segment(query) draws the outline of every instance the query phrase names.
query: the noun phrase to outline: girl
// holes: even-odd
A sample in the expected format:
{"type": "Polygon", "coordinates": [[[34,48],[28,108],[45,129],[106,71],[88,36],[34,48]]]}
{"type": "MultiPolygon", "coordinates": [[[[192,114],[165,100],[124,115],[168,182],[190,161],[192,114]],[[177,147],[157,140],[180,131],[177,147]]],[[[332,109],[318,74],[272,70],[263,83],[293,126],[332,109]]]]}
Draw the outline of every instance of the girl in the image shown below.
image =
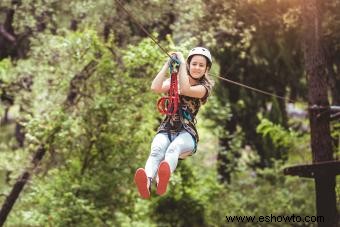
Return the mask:
{"type": "MultiPolygon", "coordinates": [[[[180,103],[177,113],[170,116],[166,116],[159,127],[151,145],[151,152],[145,166],[145,169],[141,168],[137,169],[134,179],[141,197],[146,199],[150,197],[150,194],[152,182],[156,175],[157,187],[156,194],[163,195],[166,191],[170,176],[175,170],[179,158],[183,159],[188,156],[194,154],[199,140],[198,134],[195,126],[196,122],[195,117],[201,105],[205,103],[211,92],[213,83],[208,74],[212,64],[212,58],[208,49],[201,47],[196,47],[191,50],[188,56],[185,65],[185,60],[181,52],[174,53],[181,63],[178,72],[179,95],[180,103]]],[[[157,93],[165,93],[169,91],[170,85],[170,78],[166,80],[166,75],[170,62],[170,58],[154,79],[151,86],[152,90],[157,93]]]]}

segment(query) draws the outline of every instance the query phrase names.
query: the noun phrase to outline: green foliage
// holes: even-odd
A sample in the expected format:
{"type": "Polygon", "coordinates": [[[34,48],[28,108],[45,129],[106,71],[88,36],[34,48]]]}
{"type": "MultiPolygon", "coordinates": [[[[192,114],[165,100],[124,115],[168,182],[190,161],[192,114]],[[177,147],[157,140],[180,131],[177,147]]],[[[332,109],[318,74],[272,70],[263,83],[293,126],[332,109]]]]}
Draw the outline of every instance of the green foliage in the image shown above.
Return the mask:
{"type": "MultiPolygon", "coordinates": [[[[32,210],[28,209],[22,211],[18,214],[20,218],[16,217],[12,223],[16,225],[39,226],[43,225],[48,226],[70,226],[75,224],[78,226],[84,226],[93,225],[100,226],[104,223],[101,217],[105,215],[108,216],[108,211],[105,212],[105,209],[99,209],[87,198],[82,198],[79,194],[83,191],[95,193],[96,189],[100,189],[100,186],[92,183],[91,179],[87,179],[83,176],[72,176],[72,172],[66,169],[58,170],[56,169],[49,172],[45,179],[41,181],[36,181],[37,185],[30,190],[31,192],[25,196],[23,203],[24,207],[33,205],[36,209],[32,210]],[[83,181],[87,181],[88,187],[84,185],[83,181]]],[[[71,167],[75,168],[76,167],[73,163],[71,167]]],[[[80,163],[78,163],[78,168],[80,167],[80,163]]]]}
{"type": "Polygon", "coordinates": [[[335,189],[336,193],[337,209],[338,210],[340,210],[340,202],[339,204],[340,198],[340,176],[338,176],[340,175],[336,176],[336,184],[335,189]]]}
{"type": "Polygon", "coordinates": [[[132,78],[149,77],[154,76],[156,72],[155,69],[158,69],[161,64],[165,62],[164,57],[164,53],[160,51],[154,42],[150,39],[144,39],[139,43],[137,48],[132,45],[128,45],[127,49],[122,53],[124,57],[123,58],[124,65],[130,74],[132,78]]]}
{"type": "MultiPolygon", "coordinates": [[[[156,111],[157,96],[148,91],[151,81],[167,57],[113,1],[102,0],[72,1],[40,0],[30,1],[24,0],[14,5],[7,1],[1,3],[0,21],[3,25],[9,9],[13,9],[13,29],[17,42],[12,48],[29,48],[23,58],[19,56],[0,59],[0,117],[4,116],[6,107],[9,111],[10,123],[0,126],[0,202],[2,203],[17,178],[29,164],[32,155],[41,143],[45,144],[47,153],[29,181],[6,222],[8,226],[226,226],[225,215],[315,215],[313,181],[283,176],[282,169],[290,164],[310,161],[308,130],[304,129],[306,120],[285,118],[283,103],[224,82],[217,82],[214,92],[199,119],[198,127],[201,139],[197,154],[181,162],[171,180],[169,190],[164,197],[156,197],[154,191],[151,200],[146,201],[139,198],[132,179],[135,169],[144,165],[149,152],[150,143],[161,116],[156,111]],[[231,184],[218,184],[217,165],[217,151],[226,156],[230,161],[231,184]],[[19,147],[15,134],[15,121],[24,126],[25,142],[23,147],[19,147]],[[255,166],[261,158],[258,152],[272,163],[271,167],[259,169],[255,166]],[[73,84],[77,87],[75,102],[71,104],[67,101],[73,84]],[[282,162],[276,153],[288,154],[288,159],[282,162]],[[3,101],[5,93],[14,100],[13,104],[3,101]],[[227,138],[229,149],[218,146],[227,138]],[[231,120],[236,120],[235,130],[229,128],[231,120]],[[84,70],[92,62],[93,68],[84,70]]],[[[235,1],[213,0],[208,2],[181,0],[174,3],[163,0],[148,1],[124,1],[124,5],[159,41],[166,50],[181,50],[185,55],[192,46],[203,45],[210,48],[214,56],[213,73],[284,96],[296,99],[306,96],[306,82],[304,78],[301,47],[299,40],[301,11],[296,0],[269,0],[235,1]]],[[[324,11],[325,41],[329,46],[334,72],[338,72],[338,17],[339,0],[323,3],[324,11]]],[[[339,141],[338,121],[331,124],[333,141],[339,141]]],[[[338,202],[340,193],[338,176],[336,189],[338,202]]],[[[339,142],[335,142],[336,157],[339,156],[339,142]]]]}
{"type": "Polygon", "coordinates": [[[335,159],[339,159],[340,157],[340,122],[334,121],[330,123],[331,127],[331,135],[333,139],[334,143],[334,147],[335,159]]]}
{"type": "MultiPolygon", "coordinates": [[[[309,180],[304,181],[295,177],[288,177],[283,175],[282,170],[283,166],[281,162],[276,162],[273,168],[267,168],[260,170],[254,171],[250,169],[233,175],[233,183],[220,190],[216,196],[211,197],[208,209],[209,213],[209,222],[211,226],[222,226],[226,224],[225,216],[231,216],[235,215],[240,216],[253,215],[257,216],[276,215],[291,215],[293,214],[303,216],[315,214],[315,210],[313,188],[313,181],[309,180]],[[218,201],[223,197],[223,203],[218,201]],[[308,196],[306,192],[311,192],[308,196]]],[[[267,223],[271,226],[282,226],[282,223],[267,223]]],[[[255,223],[241,223],[245,226],[253,226],[255,223]]],[[[231,226],[239,226],[239,223],[227,223],[231,226]]]]}
{"type": "MultiPolygon", "coordinates": [[[[232,173],[232,184],[226,185],[220,185],[216,180],[216,170],[207,166],[199,153],[198,156],[180,162],[179,166],[172,178],[169,190],[165,196],[153,198],[151,201],[153,205],[152,209],[148,215],[154,219],[158,226],[203,226],[226,226],[225,216],[230,215],[254,215],[258,216],[273,215],[291,215],[293,214],[302,216],[315,214],[315,209],[313,187],[314,184],[312,180],[305,180],[295,177],[288,177],[283,175],[283,169],[286,165],[279,161],[274,161],[273,168],[257,169],[250,168],[253,162],[257,162],[258,158],[243,156],[240,160],[238,167],[241,171],[236,171],[232,173]],[[305,192],[311,192],[309,195],[305,192]]],[[[271,226],[281,226],[283,223],[271,223],[271,226]]],[[[242,223],[246,226],[252,226],[254,223],[242,223]]],[[[238,223],[230,223],[227,225],[238,226],[238,223]]],[[[207,158],[214,155],[214,152],[207,156],[203,156],[207,158]]],[[[249,153],[250,156],[257,155],[249,153]]]]}
{"type": "Polygon", "coordinates": [[[12,75],[9,72],[10,68],[11,70],[12,64],[10,60],[11,59],[2,59],[0,62],[0,78],[1,84],[3,87],[2,83],[9,81],[10,81],[10,78],[6,78],[12,75]]]}
{"type": "Polygon", "coordinates": [[[209,98],[209,102],[207,102],[206,107],[203,112],[203,117],[210,120],[209,124],[205,125],[210,128],[209,129],[213,130],[215,134],[221,136],[219,137],[227,136],[226,134],[227,132],[224,127],[224,123],[225,121],[230,119],[232,115],[231,116],[230,104],[228,103],[224,103],[215,96],[217,95],[214,95],[209,98]]]}
{"type": "MultiPolygon", "coordinates": [[[[256,128],[257,132],[261,134],[266,142],[273,146],[272,150],[280,151],[284,153],[281,156],[289,158],[293,163],[297,163],[302,161],[307,162],[311,161],[310,152],[308,144],[309,140],[309,136],[300,132],[290,129],[286,130],[280,124],[275,124],[267,119],[262,117],[260,124],[256,128]]],[[[269,157],[277,158],[273,154],[268,154],[269,157]]]]}
{"type": "MultiPolygon", "coordinates": [[[[282,18],[288,18],[287,14],[299,18],[299,7],[294,0],[290,1],[278,1],[274,0],[256,1],[226,1],[214,0],[205,5],[208,12],[201,19],[201,41],[212,49],[220,64],[220,75],[234,81],[238,82],[283,96],[294,94],[294,98],[305,96],[304,84],[303,75],[303,66],[300,62],[302,50],[298,41],[298,28],[282,18]],[[210,32],[204,32],[207,27],[210,32]]],[[[240,127],[245,136],[244,143],[255,148],[260,156],[262,166],[266,166],[270,161],[271,157],[279,157],[286,152],[282,150],[271,156],[273,148],[269,141],[263,141],[260,135],[256,133],[255,127],[258,123],[257,114],[269,115],[272,121],[287,126],[287,120],[284,107],[285,103],[280,100],[277,104],[267,96],[240,87],[223,81],[219,81],[215,90],[220,103],[227,103],[230,107],[232,118],[226,117],[223,122],[224,131],[234,134],[236,127],[240,127]],[[269,110],[265,107],[271,103],[275,108],[269,110]]],[[[220,140],[228,144],[228,139],[222,135],[220,140]]]]}
{"type": "Polygon", "coordinates": [[[267,136],[271,138],[275,146],[275,148],[285,147],[287,148],[292,147],[294,141],[293,138],[297,138],[298,134],[296,132],[292,131],[287,131],[280,125],[276,125],[271,122],[267,119],[263,118],[260,123],[257,127],[257,132],[261,133],[264,137],[268,137],[267,136]]]}
{"type": "MultiPolygon", "coordinates": [[[[46,147],[49,151],[46,163],[41,166],[49,176],[41,175],[28,190],[26,199],[19,203],[18,208],[35,205],[35,209],[28,212],[14,211],[12,223],[21,224],[38,225],[65,226],[69,225],[86,226],[111,225],[114,220],[110,219],[115,212],[126,212],[131,213],[133,209],[133,198],[137,195],[132,189],[131,175],[148,151],[148,144],[152,137],[155,113],[154,98],[148,91],[151,76],[145,72],[141,78],[133,78],[133,69],[122,71],[125,67],[118,68],[112,60],[112,55],[102,42],[92,30],[79,33],[71,33],[64,37],[48,36],[49,43],[41,42],[47,36],[39,36],[36,40],[32,40],[33,45],[30,59],[20,61],[17,68],[19,76],[22,71],[34,75],[34,85],[30,97],[29,110],[32,114],[27,116],[27,120],[22,122],[26,128],[26,142],[32,144],[27,148],[33,151],[40,142],[46,143],[46,147]],[[93,59],[99,62],[93,75],[84,81],[79,94],[80,98],[75,107],[67,108],[65,101],[69,91],[69,87],[73,77],[79,73],[84,65],[93,59]],[[65,58],[70,59],[69,62],[61,60],[65,58]],[[39,67],[26,67],[34,64],[39,67]],[[101,57],[97,58],[99,52],[101,57]]],[[[136,46],[125,52],[126,56],[131,56],[131,51],[142,52],[152,51],[150,42],[142,42],[140,46],[136,46]]],[[[150,65],[147,71],[154,74],[156,65],[150,65]]]]}
{"type": "Polygon", "coordinates": [[[176,176],[172,180],[171,186],[169,186],[174,188],[169,191],[168,195],[160,198],[154,203],[153,218],[158,226],[202,226],[206,225],[205,216],[205,208],[202,199],[197,196],[197,190],[199,186],[196,182],[198,179],[196,175],[193,172],[192,168],[182,161],[177,169],[177,171],[181,174],[176,176]]]}

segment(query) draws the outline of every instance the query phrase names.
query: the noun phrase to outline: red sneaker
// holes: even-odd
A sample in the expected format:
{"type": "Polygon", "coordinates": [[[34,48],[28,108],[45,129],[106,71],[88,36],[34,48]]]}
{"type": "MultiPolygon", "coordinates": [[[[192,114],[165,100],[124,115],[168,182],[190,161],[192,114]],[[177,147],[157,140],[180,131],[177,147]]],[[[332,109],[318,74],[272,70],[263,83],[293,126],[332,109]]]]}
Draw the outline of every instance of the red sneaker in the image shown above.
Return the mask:
{"type": "Polygon", "coordinates": [[[157,189],[156,192],[158,195],[162,195],[166,192],[168,183],[170,178],[171,173],[169,164],[165,161],[162,161],[158,169],[158,177],[159,181],[157,185],[157,189]]]}
{"type": "Polygon", "coordinates": [[[147,199],[150,197],[150,191],[148,187],[148,178],[146,174],[144,169],[142,168],[138,168],[136,172],[134,178],[135,183],[137,186],[139,193],[142,198],[147,199]]]}

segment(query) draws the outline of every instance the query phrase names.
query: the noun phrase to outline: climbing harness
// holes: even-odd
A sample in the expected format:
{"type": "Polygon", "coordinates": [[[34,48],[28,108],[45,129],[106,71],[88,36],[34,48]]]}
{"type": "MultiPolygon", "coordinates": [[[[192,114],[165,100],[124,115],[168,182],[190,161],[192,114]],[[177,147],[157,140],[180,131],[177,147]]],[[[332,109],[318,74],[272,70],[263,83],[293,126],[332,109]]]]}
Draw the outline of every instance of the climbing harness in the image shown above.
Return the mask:
{"type": "Polygon", "coordinates": [[[172,115],[176,114],[178,109],[179,104],[178,83],[177,75],[178,73],[179,67],[181,63],[178,59],[176,55],[172,55],[171,58],[169,65],[170,73],[170,86],[168,94],[168,96],[161,97],[158,101],[157,104],[158,109],[161,114],[172,115]]]}

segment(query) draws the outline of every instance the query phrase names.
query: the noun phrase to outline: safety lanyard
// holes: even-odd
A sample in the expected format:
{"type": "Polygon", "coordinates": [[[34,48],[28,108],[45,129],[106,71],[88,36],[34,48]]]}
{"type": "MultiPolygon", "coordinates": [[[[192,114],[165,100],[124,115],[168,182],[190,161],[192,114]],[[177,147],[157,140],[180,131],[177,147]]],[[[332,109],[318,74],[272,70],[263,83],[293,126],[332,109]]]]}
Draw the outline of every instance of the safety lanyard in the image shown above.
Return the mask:
{"type": "Polygon", "coordinates": [[[161,114],[172,115],[176,114],[178,109],[179,103],[178,85],[178,81],[177,76],[180,64],[180,62],[177,57],[176,55],[171,55],[171,60],[169,65],[170,75],[170,86],[168,94],[168,96],[161,97],[158,101],[157,105],[158,109],[161,114]]]}

